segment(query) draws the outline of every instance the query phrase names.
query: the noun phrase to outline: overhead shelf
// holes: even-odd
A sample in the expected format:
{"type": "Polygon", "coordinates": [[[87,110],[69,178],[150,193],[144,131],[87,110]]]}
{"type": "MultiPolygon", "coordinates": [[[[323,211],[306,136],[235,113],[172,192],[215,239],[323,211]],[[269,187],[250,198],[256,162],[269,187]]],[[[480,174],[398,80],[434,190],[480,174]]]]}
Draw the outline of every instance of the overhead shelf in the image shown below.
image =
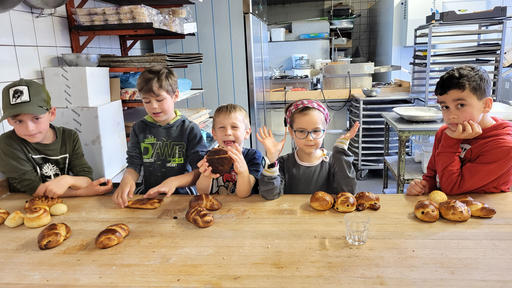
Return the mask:
{"type": "MultiPolygon", "coordinates": [[[[191,97],[199,95],[205,91],[200,88],[195,88],[197,89],[192,89],[188,91],[184,92],[180,92],[179,96],[178,101],[181,101],[191,97]]],[[[122,100],[122,106],[130,108],[135,107],[143,107],[144,105],[140,99],[135,99],[137,100],[122,100]]]]}

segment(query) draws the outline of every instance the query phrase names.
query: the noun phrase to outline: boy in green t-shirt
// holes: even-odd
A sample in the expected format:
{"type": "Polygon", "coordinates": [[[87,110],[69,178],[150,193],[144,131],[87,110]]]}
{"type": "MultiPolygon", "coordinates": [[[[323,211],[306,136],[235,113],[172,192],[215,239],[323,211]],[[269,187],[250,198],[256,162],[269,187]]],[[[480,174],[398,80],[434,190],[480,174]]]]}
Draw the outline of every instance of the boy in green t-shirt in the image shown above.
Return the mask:
{"type": "Polygon", "coordinates": [[[9,182],[9,191],[14,192],[24,192],[30,195],[56,197],[102,195],[112,190],[113,186],[111,181],[104,178],[92,181],[93,170],[85,159],[78,134],[73,130],[67,128],[54,126],[50,124],[56,117],[56,108],[51,106],[51,97],[43,85],[31,80],[21,79],[6,86],[2,92],[2,105],[3,115],[0,121],[6,120],[15,129],[0,135],[0,172],[6,175],[9,182]]]}

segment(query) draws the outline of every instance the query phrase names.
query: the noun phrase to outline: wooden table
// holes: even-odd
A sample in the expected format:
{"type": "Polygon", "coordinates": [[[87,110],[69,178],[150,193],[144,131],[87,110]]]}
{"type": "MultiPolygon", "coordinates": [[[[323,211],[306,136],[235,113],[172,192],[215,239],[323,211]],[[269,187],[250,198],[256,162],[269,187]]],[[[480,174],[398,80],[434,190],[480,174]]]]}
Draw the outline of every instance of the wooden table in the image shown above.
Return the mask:
{"type": "MultiPolygon", "coordinates": [[[[332,209],[328,211],[317,211],[310,208],[308,195],[286,195],[274,201],[267,201],[256,195],[243,200],[233,196],[218,196],[223,205],[221,210],[213,212],[216,221],[213,226],[202,230],[183,219],[191,196],[172,195],[157,210],[117,209],[109,196],[63,199],[70,209],[66,215],[52,217],[53,222],[65,222],[73,229],[70,238],[56,248],[42,251],[37,246],[37,236],[43,228],[29,229],[23,225],[13,229],[0,224],[0,286],[48,287],[67,286],[129,287],[133,286],[220,287],[366,287],[379,285],[409,287],[416,286],[509,287],[512,282],[512,192],[489,195],[472,195],[476,199],[487,203],[499,212],[493,219],[472,218],[466,222],[458,223],[441,219],[434,223],[420,222],[413,214],[414,204],[426,196],[381,195],[382,208],[378,211],[352,212],[369,214],[371,221],[368,243],[361,246],[351,246],[345,239],[343,214],[332,209]],[[93,241],[97,234],[109,225],[121,222],[130,226],[132,232],[121,244],[105,250],[97,249],[93,241]]],[[[30,197],[23,194],[7,194],[0,198],[0,207],[12,212],[23,207],[24,202],[30,197]]]]}

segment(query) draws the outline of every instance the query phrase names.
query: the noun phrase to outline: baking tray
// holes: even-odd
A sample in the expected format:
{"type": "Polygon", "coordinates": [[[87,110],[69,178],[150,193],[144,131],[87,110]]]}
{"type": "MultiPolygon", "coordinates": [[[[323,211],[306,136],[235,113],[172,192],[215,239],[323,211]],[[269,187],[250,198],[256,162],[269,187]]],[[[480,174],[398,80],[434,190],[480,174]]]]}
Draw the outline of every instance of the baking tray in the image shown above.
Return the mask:
{"type": "Polygon", "coordinates": [[[394,112],[403,118],[409,121],[419,122],[436,121],[442,119],[442,113],[438,109],[429,107],[398,107],[393,109],[394,112]]]}
{"type": "Polygon", "coordinates": [[[433,21],[441,21],[445,22],[456,21],[473,20],[480,19],[501,18],[507,16],[507,6],[497,6],[493,8],[493,10],[469,13],[465,13],[457,14],[456,11],[449,11],[438,13],[432,12],[432,14],[426,17],[426,23],[429,23],[433,21]]]}

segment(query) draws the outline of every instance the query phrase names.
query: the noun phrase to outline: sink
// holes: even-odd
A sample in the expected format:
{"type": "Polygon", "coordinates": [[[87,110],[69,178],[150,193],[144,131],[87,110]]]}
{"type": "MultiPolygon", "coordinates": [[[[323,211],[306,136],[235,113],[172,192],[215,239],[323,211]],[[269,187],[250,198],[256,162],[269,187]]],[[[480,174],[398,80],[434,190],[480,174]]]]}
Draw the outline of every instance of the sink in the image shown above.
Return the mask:
{"type": "Polygon", "coordinates": [[[512,106],[502,103],[498,102],[494,102],[491,110],[489,114],[491,116],[497,117],[506,120],[512,121],[512,106]]]}

